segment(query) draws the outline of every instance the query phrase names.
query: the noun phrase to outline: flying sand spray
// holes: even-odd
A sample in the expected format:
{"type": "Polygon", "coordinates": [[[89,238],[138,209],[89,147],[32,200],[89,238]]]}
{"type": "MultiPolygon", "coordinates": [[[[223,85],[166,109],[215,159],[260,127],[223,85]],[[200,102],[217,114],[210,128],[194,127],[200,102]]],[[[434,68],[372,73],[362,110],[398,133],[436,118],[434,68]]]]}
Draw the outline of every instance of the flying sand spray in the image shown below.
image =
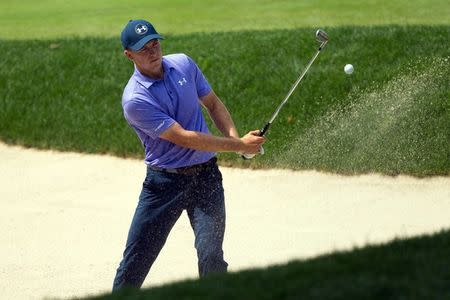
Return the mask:
{"type": "MultiPolygon", "coordinates": [[[[282,108],[286,103],[291,95],[294,91],[309,69],[319,54],[321,50],[325,47],[329,39],[327,34],[323,30],[319,29],[316,32],[316,40],[321,43],[317,51],[304,70],[300,76],[293,85],[284,99],[270,119],[260,131],[258,135],[260,136],[264,136],[282,108]]],[[[242,158],[249,159],[253,158],[257,154],[242,154],[242,158]]],[[[264,154],[263,148],[261,148],[261,154],[264,154]]]]}

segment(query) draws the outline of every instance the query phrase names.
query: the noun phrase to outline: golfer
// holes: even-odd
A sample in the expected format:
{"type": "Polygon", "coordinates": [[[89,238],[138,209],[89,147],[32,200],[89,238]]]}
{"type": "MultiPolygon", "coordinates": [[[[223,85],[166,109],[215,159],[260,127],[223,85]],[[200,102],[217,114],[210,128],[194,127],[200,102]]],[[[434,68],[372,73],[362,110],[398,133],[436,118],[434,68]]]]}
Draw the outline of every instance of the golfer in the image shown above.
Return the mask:
{"type": "Polygon", "coordinates": [[[194,61],[185,54],[175,54],[163,56],[160,43],[161,37],[150,23],[144,20],[130,20],[122,31],[121,40],[124,50],[124,55],[134,63],[134,72],[124,90],[122,100],[124,115],[130,126],[135,130],[145,149],[145,160],[147,171],[137,207],[130,227],[124,253],[114,280],[113,291],[125,287],[141,287],[151,267],[165,243],[170,231],[183,211],[186,210],[195,236],[195,247],[197,251],[199,275],[204,276],[213,272],[226,272],[228,265],[225,261],[222,248],[225,226],[224,190],[222,184],[222,176],[216,163],[216,152],[232,152],[252,154],[258,154],[265,139],[258,136],[258,130],[252,131],[240,138],[230,115],[225,106],[217,96],[194,61]],[[201,106],[205,108],[223,137],[211,135],[203,116],[201,106]]]}

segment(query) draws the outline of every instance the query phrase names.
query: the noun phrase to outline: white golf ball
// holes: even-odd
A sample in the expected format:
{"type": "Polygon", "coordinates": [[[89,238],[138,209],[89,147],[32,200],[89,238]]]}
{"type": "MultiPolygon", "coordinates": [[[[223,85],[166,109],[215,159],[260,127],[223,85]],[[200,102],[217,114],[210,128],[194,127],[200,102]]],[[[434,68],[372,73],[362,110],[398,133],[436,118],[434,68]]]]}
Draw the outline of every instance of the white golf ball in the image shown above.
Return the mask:
{"type": "Polygon", "coordinates": [[[354,70],[354,69],[353,65],[349,64],[346,64],[344,68],[345,73],[348,74],[352,74],[354,70]]]}

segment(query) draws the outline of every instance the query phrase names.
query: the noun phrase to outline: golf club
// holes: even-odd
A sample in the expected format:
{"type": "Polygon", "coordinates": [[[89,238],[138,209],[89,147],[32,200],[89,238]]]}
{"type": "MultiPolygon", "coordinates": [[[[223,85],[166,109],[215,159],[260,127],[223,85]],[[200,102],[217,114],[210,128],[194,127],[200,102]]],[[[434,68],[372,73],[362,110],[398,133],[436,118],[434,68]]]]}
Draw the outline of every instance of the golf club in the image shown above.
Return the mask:
{"type": "MultiPolygon", "coordinates": [[[[316,40],[321,43],[318,49],[315,54],[299,77],[295,82],[289,91],[284,99],[278,107],[270,119],[260,131],[258,135],[260,136],[264,136],[282,108],[286,103],[291,95],[294,91],[309,69],[319,54],[321,50],[325,47],[329,39],[327,34],[323,30],[319,29],[316,32],[316,40]]],[[[242,154],[243,159],[250,159],[252,158],[257,154],[242,154]]],[[[263,148],[261,148],[261,154],[265,153],[264,152],[263,148]]]]}

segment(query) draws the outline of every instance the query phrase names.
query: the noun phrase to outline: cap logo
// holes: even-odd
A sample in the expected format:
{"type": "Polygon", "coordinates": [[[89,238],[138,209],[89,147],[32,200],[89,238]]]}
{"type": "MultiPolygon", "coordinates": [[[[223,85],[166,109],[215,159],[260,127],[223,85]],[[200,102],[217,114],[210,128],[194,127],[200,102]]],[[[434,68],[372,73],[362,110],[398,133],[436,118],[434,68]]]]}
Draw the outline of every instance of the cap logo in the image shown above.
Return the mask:
{"type": "Polygon", "coordinates": [[[145,34],[148,30],[148,27],[146,25],[142,24],[137,24],[135,28],[135,32],[140,35],[141,35],[145,34]]]}

